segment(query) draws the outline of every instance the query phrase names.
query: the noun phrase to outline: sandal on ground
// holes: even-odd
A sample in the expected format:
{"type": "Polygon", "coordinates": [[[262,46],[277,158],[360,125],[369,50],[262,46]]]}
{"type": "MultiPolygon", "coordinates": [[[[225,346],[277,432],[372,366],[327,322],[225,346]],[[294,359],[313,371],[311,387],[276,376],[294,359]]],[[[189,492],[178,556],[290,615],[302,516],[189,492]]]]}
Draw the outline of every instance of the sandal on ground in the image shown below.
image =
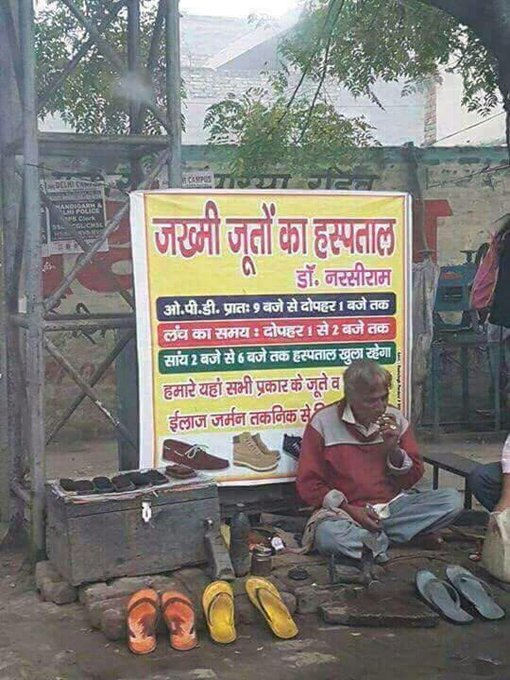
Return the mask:
{"type": "Polygon", "coordinates": [[[217,580],[207,586],[204,591],[202,597],[202,603],[211,639],[215,642],[221,644],[229,644],[235,641],[237,635],[235,627],[234,614],[234,596],[232,588],[228,582],[217,580]]]}
{"type": "Polygon", "coordinates": [[[417,590],[423,599],[435,610],[445,618],[452,622],[460,624],[466,624],[470,623],[474,620],[472,616],[461,608],[460,603],[460,597],[458,593],[450,583],[440,580],[431,572],[427,570],[418,570],[415,581],[417,590]]]}
{"type": "Polygon", "coordinates": [[[127,609],[128,646],[131,652],[138,655],[147,654],[153,651],[156,647],[156,629],[159,611],[159,599],[157,593],[152,589],[149,588],[138,591],[132,595],[128,602],[127,609]]]}
{"type": "Polygon", "coordinates": [[[505,612],[494,600],[489,585],[475,576],[469,571],[461,566],[453,565],[449,565],[446,570],[446,574],[449,581],[465,600],[471,604],[480,616],[488,620],[498,620],[504,618],[505,612]]]}
{"type": "Polygon", "coordinates": [[[187,651],[196,647],[198,643],[195,626],[195,615],[192,602],[187,596],[180,592],[176,591],[167,591],[161,595],[161,608],[163,617],[170,633],[170,645],[175,649],[181,651],[187,651]]]}
{"type": "Polygon", "coordinates": [[[253,605],[261,612],[272,631],[278,637],[284,639],[289,639],[295,637],[298,633],[298,629],[279,593],[277,589],[271,582],[266,579],[257,577],[249,577],[246,581],[245,588],[249,598],[253,605]]]}

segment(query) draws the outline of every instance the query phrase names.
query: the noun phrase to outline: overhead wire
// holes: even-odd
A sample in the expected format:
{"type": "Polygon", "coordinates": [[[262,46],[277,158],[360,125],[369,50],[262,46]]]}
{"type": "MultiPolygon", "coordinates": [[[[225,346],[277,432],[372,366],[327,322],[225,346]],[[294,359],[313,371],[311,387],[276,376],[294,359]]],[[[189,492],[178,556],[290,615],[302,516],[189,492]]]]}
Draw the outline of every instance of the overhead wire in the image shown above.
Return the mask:
{"type": "Polygon", "coordinates": [[[430,146],[432,146],[440,142],[453,137],[461,133],[477,127],[482,125],[501,116],[505,115],[505,111],[503,111],[489,117],[460,129],[441,138],[434,141],[430,146]]]}

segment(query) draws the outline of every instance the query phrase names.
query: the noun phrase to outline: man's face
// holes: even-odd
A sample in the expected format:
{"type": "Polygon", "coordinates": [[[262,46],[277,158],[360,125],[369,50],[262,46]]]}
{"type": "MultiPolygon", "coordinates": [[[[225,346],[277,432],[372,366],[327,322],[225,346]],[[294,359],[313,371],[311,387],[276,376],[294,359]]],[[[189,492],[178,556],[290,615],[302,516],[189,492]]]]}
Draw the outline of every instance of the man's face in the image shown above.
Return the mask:
{"type": "Polygon", "coordinates": [[[351,400],[350,404],[357,421],[365,425],[376,422],[385,412],[388,404],[389,394],[388,389],[384,381],[380,380],[376,380],[369,390],[358,390],[351,400]]]}

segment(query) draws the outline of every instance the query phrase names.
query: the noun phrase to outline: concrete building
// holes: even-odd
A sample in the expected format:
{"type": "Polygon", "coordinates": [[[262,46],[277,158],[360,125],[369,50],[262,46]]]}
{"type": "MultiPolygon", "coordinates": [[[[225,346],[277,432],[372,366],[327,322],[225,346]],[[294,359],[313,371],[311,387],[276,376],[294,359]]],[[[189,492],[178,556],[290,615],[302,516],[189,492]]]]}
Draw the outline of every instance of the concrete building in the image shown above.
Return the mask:
{"type": "Polygon", "coordinates": [[[483,116],[476,112],[469,112],[466,106],[462,106],[463,86],[461,75],[457,73],[450,73],[443,70],[439,82],[430,82],[426,88],[425,103],[425,128],[424,141],[427,146],[437,145],[444,146],[496,146],[505,144],[505,116],[501,108],[497,108],[488,116],[483,116]]]}

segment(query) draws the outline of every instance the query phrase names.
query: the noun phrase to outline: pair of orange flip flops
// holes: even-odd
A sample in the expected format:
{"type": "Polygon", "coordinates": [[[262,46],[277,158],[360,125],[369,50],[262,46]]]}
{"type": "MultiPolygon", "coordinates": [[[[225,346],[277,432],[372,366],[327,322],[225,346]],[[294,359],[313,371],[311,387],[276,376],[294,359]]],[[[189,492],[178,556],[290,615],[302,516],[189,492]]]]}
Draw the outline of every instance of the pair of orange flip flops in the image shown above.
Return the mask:
{"type": "Polygon", "coordinates": [[[162,616],[169,630],[170,638],[170,645],[176,650],[185,651],[192,649],[197,646],[198,642],[195,627],[195,615],[191,600],[181,592],[175,591],[167,591],[159,597],[155,590],[148,588],[134,593],[128,602],[127,611],[128,644],[130,651],[136,654],[147,654],[155,650],[157,642],[156,633],[159,616],[162,616]]]}
{"type": "MultiPolygon", "coordinates": [[[[251,602],[259,611],[275,636],[282,639],[290,639],[298,635],[298,629],[276,587],[267,579],[256,577],[248,577],[245,582],[245,590],[251,602]]],[[[220,644],[229,644],[235,641],[237,635],[235,625],[234,593],[230,584],[224,581],[215,581],[207,586],[202,596],[202,603],[210,635],[213,641],[220,644]]]]}

